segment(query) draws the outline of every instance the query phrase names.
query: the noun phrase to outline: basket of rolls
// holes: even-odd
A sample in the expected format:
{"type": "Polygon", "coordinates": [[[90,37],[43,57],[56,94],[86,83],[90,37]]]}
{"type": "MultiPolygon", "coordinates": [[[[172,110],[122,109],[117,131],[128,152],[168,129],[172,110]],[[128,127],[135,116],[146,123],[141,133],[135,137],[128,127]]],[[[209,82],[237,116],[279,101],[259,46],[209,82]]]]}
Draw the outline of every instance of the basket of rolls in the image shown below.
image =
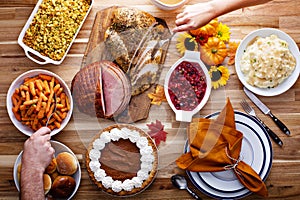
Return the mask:
{"type": "MultiPolygon", "coordinates": [[[[74,153],[68,147],[61,143],[56,141],[51,141],[51,146],[55,149],[55,153],[54,157],[51,162],[46,169],[44,175],[44,188],[45,196],[49,199],[71,199],[75,194],[80,184],[81,176],[81,171],[79,163],[74,153]]],[[[20,183],[22,163],[21,163],[23,151],[22,153],[21,151],[15,162],[13,171],[14,181],[17,189],[20,191],[20,183]]]]}

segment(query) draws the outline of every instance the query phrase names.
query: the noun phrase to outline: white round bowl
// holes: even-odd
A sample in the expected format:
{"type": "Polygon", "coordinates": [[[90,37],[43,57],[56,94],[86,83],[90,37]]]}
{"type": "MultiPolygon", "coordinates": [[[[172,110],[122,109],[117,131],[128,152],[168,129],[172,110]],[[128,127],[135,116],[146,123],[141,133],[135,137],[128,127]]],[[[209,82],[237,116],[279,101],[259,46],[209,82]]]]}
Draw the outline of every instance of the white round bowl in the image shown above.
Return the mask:
{"type": "Polygon", "coordinates": [[[163,10],[173,10],[177,9],[181,7],[189,1],[187,0],[182,0],[179,2],[174,4],[170,4],[164,3],[159,0],[151,0],[153,4],[157,6],[159,8],[163,10]]]}
{"type": "Polygon", "coordinates": [[[281,94],[285,92],[294,85],[298,78],[300,71],[300,55],[298,47],[294,40],[290,36],[284,32],[280,30],[272,28],[263,28],[254,31],[248,34],[241,42],[236,52],[235,61],[235,69],[239,79],[244,86],[249,90],[256,94],[263,96],[275,96],[281,94]],[[240,66],[240,62],[243,54],[248,45],[257,37],[266,37],[272,35],[272,34],[277,35],[281,39],[285,40],[288,43],[290,51],[296,60],[296,66],[293,72],[290,76],[277,86],[273,88],[261,88],[253,86],[247,83],[244,75],[241,70],[240,66]]]}
{"type": "MultiPolygon", "coordinates": [[[[59,142],[55,141],[49,141],[51,142],[51,146],[55,149],[55,158],[59,153],[64,152],[68,152],[70,153],[76,158],[77,162],[78,170],[72,176],[75,180],[76,181],[76,185],[74,190],[72,194],[66,199],[72,199],[72,198],[76,193],[79,187],[81,179],[81,170],[80,165],[77,159],[77,158],[70,148],[69,148],[65,145],[59,142]]],[[[22,161],[22,157],[23,151],[21,151],[16,160],[14,166],[13,172],[14,182],[16,187],[19,192],[20,190],[20,185],[18,175],[18,166],[21,162],[22,161]]]]}
{"type": "Polygon", "coordinates": [[[21,84],[23,84],[25,78],[32,77],[33,77],[39,74],[44,74],[49,75],[55,77],[63,88],[70,102],[70,109],[65,119],[63,120],[59,129],[55,129],[51,131],[50,135],[52,136],[58,133],[66,126],[70,119],[72,114],[73,108],[73,101],[72,96],[70,90],[64,80],[62,79],[56,74],[52,72],[46,70],[38,69],[34,69],[36,70],[31,70],[26,72],[22,74],[14,80],[10,86],[8,91],[6,100],[7,110],[10,118],[15,127],[24,134],[28,136],[29,136],[35,132],[28,126],[22,124],[21,122],[17,120],[13,112],[12,113],[12,108],[13,106],[11,98],[16,89],[20,87],[21,84]]]}
{"type": "Polygon", "coordinates": [[[206,66],[205,65],[200,59],[200,52],[193,51],[189,51],[187,50],[184,55],[183,57],[176,61],[173,65],[169,70],[166,76],[164,86],[164,90],[167,100],[168,103],[172,109],[175,113],[177,122],[178,121],[189,122],[191,122],[193,115],[199,112],[204,106],[207,102],[210,96],[211,90],[211,79],[206,66]],[[170,97],[168,90],[169,81],[173,71],[174,71],[179,64],[184,61],[185,61],[193,63],[198,63],[204,73],[206,81],[206,91],[204,97],[194,110],[189,111],[176,109],[170,97]]]}

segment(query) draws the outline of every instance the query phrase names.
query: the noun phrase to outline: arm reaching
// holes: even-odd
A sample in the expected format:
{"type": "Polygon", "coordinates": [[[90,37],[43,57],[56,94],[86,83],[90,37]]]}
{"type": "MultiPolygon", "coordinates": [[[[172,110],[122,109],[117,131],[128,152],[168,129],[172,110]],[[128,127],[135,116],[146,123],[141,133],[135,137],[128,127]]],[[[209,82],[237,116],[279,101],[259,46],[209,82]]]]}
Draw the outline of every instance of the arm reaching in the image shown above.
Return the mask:
{"type": "Polygon", "coordinates": [[[172,30],[175,32],[178,32],[191,30],[196,29],[207,24],[208,22],[217,17],[230,12],[241,8],[248,7],[265,3],[272,0],[226,0],[228,1],[220,0],[212,0],[207,2],[202,3],[198,3],[194,5],[187,6],[182,13],[177,15],[175,23],[178,26],[172,30]]]}
{"type": "Polygon", "coordinates": [[[50,141],[50,129],[46,127],[43,127],[29,137],[24,144],[24,149],[22,157],[21,182],[21,199],[24,200],[31,199],[35,199],[39,200],[41,199],[45,199],[44,190],[43,179],[43,175],[46,168],[49,164],[53,158],[54,150],[51,146],[50,141]]]}

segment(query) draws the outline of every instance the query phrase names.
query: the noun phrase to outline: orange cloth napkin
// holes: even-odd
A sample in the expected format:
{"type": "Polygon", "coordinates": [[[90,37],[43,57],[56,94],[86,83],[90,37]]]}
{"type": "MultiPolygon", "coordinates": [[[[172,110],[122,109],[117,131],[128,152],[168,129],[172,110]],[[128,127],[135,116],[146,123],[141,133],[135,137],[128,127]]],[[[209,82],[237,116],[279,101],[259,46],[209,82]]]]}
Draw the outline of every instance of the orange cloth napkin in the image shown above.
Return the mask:
{"type": "Polygon", "coordinates": [[[257,173],[239,157],[242,143],[243,135],[240,131],[236,130],[235,124],[234,113],[232,106],[228,98],[226,105],[221,112],[217,119],[201,119],[203,118],[193,119],[187,129],[188,139],[190,147],[190,151],[177,159],[176,162],[179,168],[195,172],[214,172],[232,169],[241,183],[251,191],[265,197],[268,196],[267,188],[257,173]]]}

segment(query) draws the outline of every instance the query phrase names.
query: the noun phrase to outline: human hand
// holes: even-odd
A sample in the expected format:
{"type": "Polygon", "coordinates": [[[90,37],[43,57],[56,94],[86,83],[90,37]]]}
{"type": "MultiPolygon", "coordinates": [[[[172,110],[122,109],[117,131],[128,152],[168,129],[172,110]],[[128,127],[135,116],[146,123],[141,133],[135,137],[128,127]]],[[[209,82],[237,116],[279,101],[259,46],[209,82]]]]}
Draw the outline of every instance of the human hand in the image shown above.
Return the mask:
{"type": "Polygon", "coordinates": [[[183,12],[178,14],[176,17],[176,21],[175,22],[176,26],[178,26],[173,29],[173,32],[179,32],[193,30],[201,27],[205,25],[210,22],[214,17],[215,19],[215,13],[213,12],[213,8],[209,2],[204,2],[206,3],[200,3],[192,5],[186,6],[183,12]]]}
{"type": "Polygon", "coordinates": [[[27,169],[33,168],[31,169],[34,170],[39,170],[43,172],[44,172],[45,168],[49,165],[52,159],[54,154],[54,150],[50,142],[50,134],[49,134],[51,130],[47,127],[42,127],[33,134],[25,141],[24,145],[24,149],[22,157],[22,169],[23,167],[27,169]]]}

